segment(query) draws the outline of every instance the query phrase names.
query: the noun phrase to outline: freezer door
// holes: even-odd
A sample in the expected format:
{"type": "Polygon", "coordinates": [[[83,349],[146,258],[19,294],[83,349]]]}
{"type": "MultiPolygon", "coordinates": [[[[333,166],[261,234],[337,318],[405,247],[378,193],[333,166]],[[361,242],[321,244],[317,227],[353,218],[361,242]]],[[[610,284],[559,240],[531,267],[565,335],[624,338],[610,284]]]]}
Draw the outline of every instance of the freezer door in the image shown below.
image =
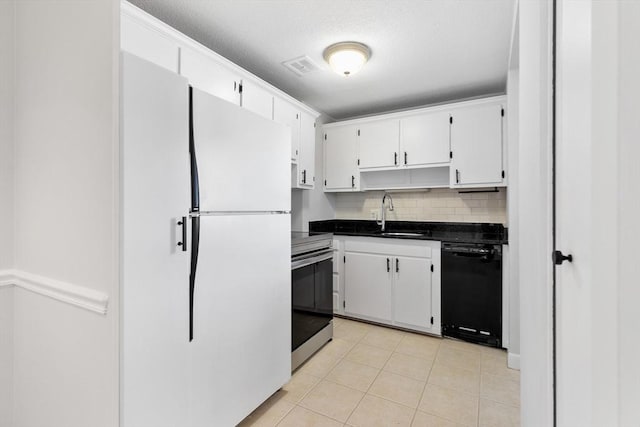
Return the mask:
{"type": "Polygon", "coordinates": [[[288,127],[264,118],[216,97],[194,88],[193,93],[193,133],[195,153],[199,175],[200,211],[225,211],[229,212],[246,211],[290,211],[290,156],[291,132],[288,127]]]}
{"type": "Polygon", "coordinates": [[[237,424],[289,380],[291,369],[291,299],[290,256],[290,215],[274,215],[209,216],[201,217],[200,244],[195,287],[194,338],[190,344],[192,393],[190,397],[192,413],[191,427],[232,426],[237,424]]]}
{"type": "Polygon", "coordinates": [[[188,295],[189,251],[182,251],[186,224],[182,217],[188,214],[189,194],[188,121],[188,86],[185,79],[169,71],[127,53],[122,53],[121,132],[122,213],[121,340],[121,427],[173,427],[183,424],[188,415],[188,295]]]}

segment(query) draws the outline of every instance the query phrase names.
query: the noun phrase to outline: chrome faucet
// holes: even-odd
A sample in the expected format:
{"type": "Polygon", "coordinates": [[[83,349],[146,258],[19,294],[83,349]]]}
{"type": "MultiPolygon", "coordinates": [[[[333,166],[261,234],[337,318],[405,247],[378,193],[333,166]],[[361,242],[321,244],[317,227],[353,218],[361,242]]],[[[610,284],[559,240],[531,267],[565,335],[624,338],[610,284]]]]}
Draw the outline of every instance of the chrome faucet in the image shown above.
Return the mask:
{"type": "Polygon", "coordinates": [[[381,231],[384,232],[385,230],[386,212],[385,205],[385,201],[388,197],[389,201],[389,211],[394,211],[393,200],[391,196],[391,195],[385,192],[382,199],[381,206],[381,221],[377,221],[377,225],[381,225],[381,231]]]}

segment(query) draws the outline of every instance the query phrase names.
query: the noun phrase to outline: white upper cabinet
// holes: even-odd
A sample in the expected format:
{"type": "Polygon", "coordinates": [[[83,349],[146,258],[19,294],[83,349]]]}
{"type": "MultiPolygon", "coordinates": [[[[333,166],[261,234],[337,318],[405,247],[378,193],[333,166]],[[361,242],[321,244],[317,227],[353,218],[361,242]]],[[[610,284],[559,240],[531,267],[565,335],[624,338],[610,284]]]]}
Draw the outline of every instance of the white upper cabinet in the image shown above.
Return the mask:
{"type": "Polygon", "coordinates": [[[503,170],[503,104],[496,102],[462,107],[451,111],[451,150],[453,156],[451,162],[451,187],[504,185],[503,170]]]}
{"type": "Polygon", "coordinates": [[[270,120],[273,119],[273,97],[272,93],[255,83],[249,80],[243,80],[241,88],[241,106],[244,108],[270,120]]]}
{"type": "Polygon", "coordinates": [[[276,96],[274,97],[273,110],[274,121],[289,126],[292,132],[291,150],[292,170],[292,188],[309,189],[314,188],[315,178],[315,141],[316,137],[315,122],[314,116],[298,108],[289,102],[276,96]]]}
{"type": "MultiPolygon", "coordinates": [[[[505,97],[500,96],[378,116],[332,124],[324,128],[336,133],[338,128],[345,129],[351,127],[356,129],[358,167],[354,173],[354,189],[359,191],[391,189],[437,188],[441,187],[462,188],[506,186],[507,180],[503,172],[506,168],[506,140],[504,136],[503,123],[505,97]]],[[[341,148],[328,145],[325,149],[325,169],[329,175],[350,165],[349,159],[338,158],[341,148]]],[[[324,191],[343,191],[352,190],[343,182],[333,183],[329,181],[324,191]]],[[[340,179],[344,179],[344,174],[336,174],[340,179]]]]}
{"type": "Polygon", "coordinates": [[[289,126],[292,130],[291,155],[291,159],[293,162],[297,162],[300,150],[300,111],[290,103],[278,97],[274,97],[273,108],[273,120],[279,123],[289,126]]]}
{"type": "Polygon", "coordinates": [[[401,133],[401,159],[400,163],[405,166],[417,166],[448,163],[450,160],[449,155],[450,149],[449,132],[450,128],[449,117],[449,112],[440,112],[426,113],[402,118],[400,121],[401,133]]]}
{"type": "Polygon", "coordinates": [[[324,187],[325,191],[357,191],[359,188],[359,174],[357,162],[357,151],[358,139],[357,132],[358,128],[354,125],[347,125],[345,126],[330,127],[325,128],[324,137],[324,174],[325,180],[324,187]]]}
{"type": "Polygon", "coordinates": [[[171,71],[177,74],[179,66],[179,46],[177,42],[164,35],[155,29],[127,15],[122,15],[121,22],[121,49],[171,71]]]}
{"type": "Polygon", "coordinates": [[[305,112],[300,112],[300,154],[298,164],[298,183],[301,188],[313,188],[315,179],[315,139],[316,135],[315,128],[315,118],[311,115],[305,112]]]}
{"type": "Polygon", "coordinates": [[[358,128],[360,165],[360,169],[393,167],[400,164],[399,144],[400,136],[400,125],[398,119],[362,123],[358,128]]]}
{"type": "Polygon", "coordinates": [[[187,78],[190,84],[194,87],[231,102],[236,105],[240,105],[240,89],[241,77],[236,73],[215,60],[215,59],[193,49],[187,48],[182,48],[180,57],[180,74],[187,78]]]}

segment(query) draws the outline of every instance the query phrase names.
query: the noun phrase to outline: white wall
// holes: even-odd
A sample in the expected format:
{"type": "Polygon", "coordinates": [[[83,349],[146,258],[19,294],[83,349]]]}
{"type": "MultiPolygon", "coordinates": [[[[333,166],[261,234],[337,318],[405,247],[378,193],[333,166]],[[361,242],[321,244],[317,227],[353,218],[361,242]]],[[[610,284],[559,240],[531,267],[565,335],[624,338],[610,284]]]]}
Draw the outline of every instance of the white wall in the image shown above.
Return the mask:
{"type": "Polygon", "coordinates": [[[118,204],[118,39],[119,3],[114,0],[68,1],[23,1],[16,2],[15,123],[15,205],[17,214],[15,220],[15,267],[20,271],[70,283],[82,289],[98,290],[109,296],[108,315],[101,315],[16,287],[14,291],[14,368],[15,398],[14,427],[55,427],[116,426],[118,418],[118,204]]]}
{"type": "MultiPolygon", "coordinates": [[[[14,9],[15,5],[13,1],[2,1],[0,6],[0,182],[0,271],[13,267],[13,226],[14,222],[13,181],[13,128],[14,120],[13,116],[14,62],[14,9]]],[[[5,426],[11,425],[13,398],[13,288],[0,286],[0,425],[5,426]]]]}
{"type": "Polygon", "coordinates": [[[308,231],[308,223],[311,221],[331,219],[335,218],[335,198],[334,194],[328,193],[324,193],[323,188],[324,176],[323,161],[322,126],[328,118],[324,116],[320,116],[316,121],[315,167],[315,188],[312,190],[292,190],[292,230],[297,231],[308,231]]]}
{"type": "Polygon", "coordinates": [[[637,163],[640,158],[640,122],[637,115],[640,110],[640,52],[637,43],[640,38],[640,2],[620,2],[618,12],[619,31],[618,38],[619,42],[618,111],[618,181],[619,185],[617,194],[618,208],[618,274],[619,280],[617,301],[618,307],[619,397],[619,420],[621,426],[635,426],[640,418],[640,363],[640,343],[637,330],[639,313],[637,304],[640,299],[640,287],[637,282],[640,275],[640,264],[637,259],[637,246],[640,239],[640,226],[637,221],[640,216],[640,170],[637,163]]]}
{"type": "Polygon", "coordinates": [[[519,241],[526,242],[519,246],[520,335],[521,397],[521,419],[523,427],[553,426],[553,366],[552,329],[552,282],[550,257],[551,251],[551,145],[552,113],[550,77],[551,69],[550,56],[551,6],[549,2],[520,1],[519,6],[519,94],[518,183],[519,193],[524,196],[518,199],[519,225],[519,241]]]}

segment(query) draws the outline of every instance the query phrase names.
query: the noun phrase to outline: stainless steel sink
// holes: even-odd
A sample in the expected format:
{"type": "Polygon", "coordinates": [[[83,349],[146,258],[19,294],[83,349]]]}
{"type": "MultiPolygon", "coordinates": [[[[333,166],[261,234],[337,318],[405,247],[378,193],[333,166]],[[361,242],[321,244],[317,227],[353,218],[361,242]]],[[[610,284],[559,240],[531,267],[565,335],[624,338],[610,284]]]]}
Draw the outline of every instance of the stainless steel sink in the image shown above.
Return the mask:
{"type": "Polygon", "coordinates": [[[382,232],[381,234],[382,236],[397,237],[421,237],[425,235],[422,233],[402,232],[382,232]]]}

